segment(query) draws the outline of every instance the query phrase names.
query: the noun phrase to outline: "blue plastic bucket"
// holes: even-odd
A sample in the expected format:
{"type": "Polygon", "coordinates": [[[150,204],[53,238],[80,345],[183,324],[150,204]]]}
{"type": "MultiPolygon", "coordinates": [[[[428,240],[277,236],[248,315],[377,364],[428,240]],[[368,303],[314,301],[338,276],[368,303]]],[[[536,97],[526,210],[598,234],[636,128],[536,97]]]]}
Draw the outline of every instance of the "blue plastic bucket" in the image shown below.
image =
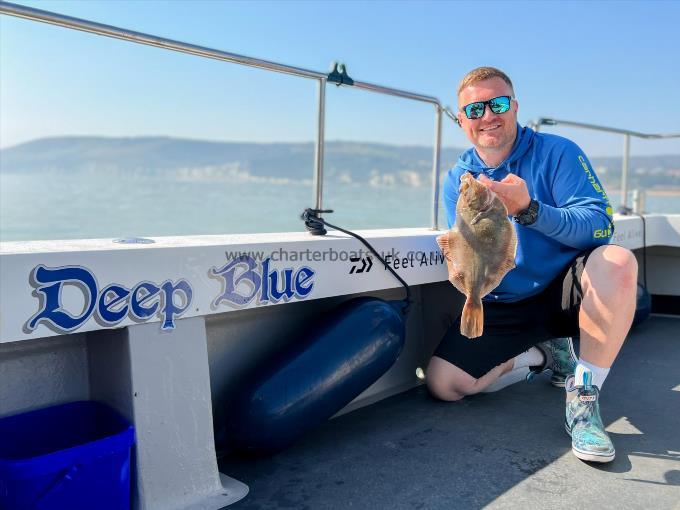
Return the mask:
{"type": "Polygon", "coordinates": [[[96,402],[82,401],[46,408],[0,419],[0,510],[124,510],[130,508],[130,453],[134,440],[134,427],[108,407],[96,402]]]}

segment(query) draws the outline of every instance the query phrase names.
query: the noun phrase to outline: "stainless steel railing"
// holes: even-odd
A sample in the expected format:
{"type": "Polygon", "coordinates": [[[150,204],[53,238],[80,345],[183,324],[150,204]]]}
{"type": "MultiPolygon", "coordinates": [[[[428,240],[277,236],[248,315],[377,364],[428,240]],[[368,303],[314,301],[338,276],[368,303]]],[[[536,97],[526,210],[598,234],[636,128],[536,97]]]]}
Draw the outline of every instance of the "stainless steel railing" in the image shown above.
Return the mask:
{"type": "MultiPolygon", "coordinates": [[[[324,73],[195,45],[134,31],[7,2],[0,0],[0,14],[9,15],[136,43],[223,61],[316,80],[318,84],[317,106],[318,110],[314,176],[313,181],[313,199],[316,209],[322,209],[323,187],[324,138],[325,118],[325,91],[329,75],[324,73]]],[[[360,81],[353,81],[352,86],[359,89],[432,104],[435,108],[435,127],[432,175],[432,199],[431,226],[435,231],[438,226],[438,212],[442,114],[445,110],[438,99],[434,97],[360,81]]],[[[447,109],[447,116],[455,119],[447,109]]]]}
{"type": "Polygon", "coordinates": [[[630,148],[630,137],[632,136],[644,139],[657,139],[680,138],[680,133],[654,134],[647,134],[628,130],[609,127],[577,122],[546,118],[541,117],[528,124],[537,132],[542,125],[549,126],[562,125],[562,126],[588,129],[624,135],[624,141],[621,176],[621,204],[618,212],[624,214],[628,214],[630,210],[627,203],[628,187],[628,179],[630,148]]]}
{"type": "MultiPolygon", "coordinates": [[[[7,2],[0,0],[0,14],[9,15],[136,43],[207,58],[219,60],[315,80],[318,82],[317,107],[317,128],[313,185],[313,200],[316,209],[323,209],[323,176],[325,132],[325,92],[329,79],[328,74],[196,45],[68,16],[7,2]]],[[[456,116],[450,109],[443,106],[437,98],[412,92],[359,81],[352,81],[351,86],[372,92],[428,103],[435,107],[435,125],[432,174],[432,195],[431,228],[436,230],[438,225],[440,160],[442,119],[444,114],[457,124],[456,116]]],[[[621,179],[622,193],[621,211],[627,211],[628,174],[630,145],[630,136],[646,139],[679,138],[680,133],[662,134],[648,134],[627,130],[576,122],[546,118],[539,118],[528,124],[537,131],[543,126],[559,125],[589,129],[624,135],[624,148],[621,179]]]]}

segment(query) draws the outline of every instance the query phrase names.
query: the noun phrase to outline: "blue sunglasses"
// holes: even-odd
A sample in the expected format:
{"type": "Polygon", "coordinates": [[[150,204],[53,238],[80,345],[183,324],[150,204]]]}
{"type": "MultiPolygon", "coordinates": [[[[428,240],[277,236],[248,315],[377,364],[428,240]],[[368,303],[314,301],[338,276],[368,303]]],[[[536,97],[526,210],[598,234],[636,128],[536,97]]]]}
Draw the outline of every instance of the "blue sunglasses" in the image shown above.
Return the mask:
{"type": "Polygon", "coordinates": [[[486,105],[488,105],[492,112],[496,114],[501,114],[506,112],[510,109],[511,101],[515,98],[511,96],[499,96],[488,100],[475,102],[474,102],[464,106],[461,110],[465,114],[468,119],[478,119],[484,116],[486,105]]]}

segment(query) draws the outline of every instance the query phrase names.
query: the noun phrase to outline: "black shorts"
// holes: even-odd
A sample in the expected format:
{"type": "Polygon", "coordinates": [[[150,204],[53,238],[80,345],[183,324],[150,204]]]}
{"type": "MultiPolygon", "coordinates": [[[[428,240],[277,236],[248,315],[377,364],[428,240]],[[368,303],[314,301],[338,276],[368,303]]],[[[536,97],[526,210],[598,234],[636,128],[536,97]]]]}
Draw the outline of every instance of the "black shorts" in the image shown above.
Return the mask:
{"type": "Polygon", "coordinates": [[[579,336],[578,316],[582,299],[581,276],[587,260],[593,249],[582,253],[556,278],[539,294],[517,302],[484,302],[484,329],[481,337],[472,340],[460,334],[460,315],[449,329],[435,351],[434,355],[447,361],[478,379],[500,364],[513,358],[536,344],[551,338],[560,337],[579,336]]]}

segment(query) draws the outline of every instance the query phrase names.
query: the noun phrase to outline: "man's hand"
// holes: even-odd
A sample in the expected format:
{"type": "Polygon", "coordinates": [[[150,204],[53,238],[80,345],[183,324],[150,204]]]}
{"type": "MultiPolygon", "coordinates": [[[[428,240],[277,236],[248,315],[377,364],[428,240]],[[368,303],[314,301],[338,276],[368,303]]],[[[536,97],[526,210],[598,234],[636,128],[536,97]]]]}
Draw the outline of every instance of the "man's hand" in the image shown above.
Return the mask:
{"type": "Polygon", "coordinates": [[[497,194],[506,207],[510,215],[514,216],[528,207],[531,200],[526,183],[523,179],[510,172],[506,177],[499,182],[493,181],[483,174],[480,175],[479,181],[497,194]]]}

